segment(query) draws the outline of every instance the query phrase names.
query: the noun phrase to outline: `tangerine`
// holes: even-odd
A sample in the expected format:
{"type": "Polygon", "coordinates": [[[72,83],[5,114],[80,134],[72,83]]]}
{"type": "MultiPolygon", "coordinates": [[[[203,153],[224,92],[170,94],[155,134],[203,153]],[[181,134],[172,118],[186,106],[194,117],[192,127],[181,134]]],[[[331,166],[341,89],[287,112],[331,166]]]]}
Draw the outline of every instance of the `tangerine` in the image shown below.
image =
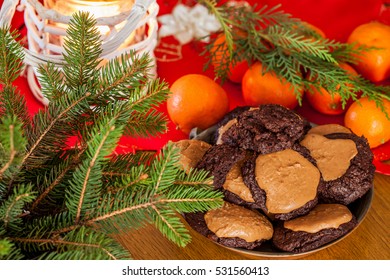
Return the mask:
{"type": "Polygon", "coordinates": [[[375,47],[376,49],[368,50],[360,53],[358,57],[359,60],[356,69],[362,76],[373,82],[380,82],[390,77],[390,26],[384,24],[376,21],[371,22],[360,25],[353,30],[347,41],[349,43],[355,43],[358,45],[364,45],[368,47],[375,47]]]}
{"type": "MultiPolygon", "coordinates": [[[[339,93],[335,92],[332,94],[328,92],[324,87],[319,89],[314,86],[310,86],[308,91],[305,95],[307,100],[314,109],[321,113],[329,115],[338,115],[344,113],[346,109],[342,104],[342,99],[339,93]]],[[[352,76],[357,76],[358,74],[355,69],[348,64],[344,63],[340,63],[339,66],[352,76]]]]}
{"type": "MultiPolygon", "coordinates": [[[[226,36],[223,34],[218,36],[213,45],[210,51],[213,53],[212,60],[212,65],[216,68],[221,65],[226,64],[227,59],[228,59],[227,55],[229,55],[227,51],[226,36]]],[[[234,64],[231,61],[229,65],[229,70],[227,78],[231,81],[235,83],[241,83],[243,77],[246,71],[249,67],[248,63],[245,59],[234,64]]]]}
{"type": "MultiPolygon", "coordinates": [[[[366,137],[371,148],[373,148],[385,143],[390,139],[390,119],[386,115],[376,104],[374,100],[371,100],[366,97],[362,97],[357,101],[353,102],[346,112],[344,119],[345,126],[352,130],[357,135],[366,137]]],[[[386,111],[390,117],[390,101],[386,100],[383,100],[383,104],[386,111]]]]}
{"type": "MultiPolygon", "coordinates": [[[[269,71],[262,74],[262,64],[259,62],[255,62],[246,72],[242,81],[242,92],[245,103],[250,106],[257,106],[263,104],[277,104],[282,105],[290,109],[294,109],[298,104],[297,97],[291,84],[286,79],[277,76],[275,72],[269,71]]],[[[300,95],[303,96],[303,86],[300,90],[300,95]]]]}
{"type": "Polygon", "coordinates": [[[197,127],[201,129],[205,129],[217,123],[229,110],[229,102],[227,94],[223,88],[209,77],[201,74],[189,74],[181,77],[174,82],[170,88],[171,94],[167,101],[167,106],[168,114],[175,125],[182,131],[188,134],[193,128],[197,127]]]}

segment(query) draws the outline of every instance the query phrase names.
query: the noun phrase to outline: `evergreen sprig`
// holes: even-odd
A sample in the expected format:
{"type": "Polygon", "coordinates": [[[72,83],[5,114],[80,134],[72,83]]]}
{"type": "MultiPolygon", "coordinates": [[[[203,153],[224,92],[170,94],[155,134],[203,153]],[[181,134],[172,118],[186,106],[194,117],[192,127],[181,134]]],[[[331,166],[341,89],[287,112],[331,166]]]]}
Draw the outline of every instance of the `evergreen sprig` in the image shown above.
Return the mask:
{"type": "Polygon", "coordinates": [[[65,41],[64,64],[61,69],[51,63],[39,66],[39,79],[43,92],[49,100],[48,106],[31,118],[27,114],[26,103],[12,83],[20,72],[22,65],[23,51],[8,28],[0,28],[0,82],[2,87],[0,97],[0,259],[116,259],[131,258],[130,253],[111,235],[123,230],[136,229],[152,222],[170,241],[184,247],[191,239],[186,227],[180,219],[180,212],[202,211],[218,207],[222,204],[222,193],[213,189],[207,172],[193,170],[187,175],[178,165],[178,150],[170,143],[161,151],[139,151],[117,155],[114,151],[121,137],[125,135],[132,137],[158,135],[166,130],[166,117],[155,109],[166,100],[169,93],[167,83],[152,77],[150,56],[130,52],[104,65],[100,58],[101,50],[100,36],[95,26],[95,21],[89,14],[81,12],[73,15],[65,41]]]}
{"type": "Polygon", "coordinates": [[[300,103],[302,98],[301,92],[303,88],[309,90],[311,85],[325,88],[332,94],[337,91],[340,95],[344,106],[349,98],[356,100],[360,92],[376,101],[377,105],[383,109],[382,99],[390,100],[390,86],[378,86],[360,76],[354,79],[338,66],[340,62],[357,63],[359,58],[359,53],[373,49],[369,47],[343,43],[323,38],[319,35],[304,22],[282,11],[279,5],[270,8],[265,5],[261,7],[244,5],[231,7],[225,4],[220,4],[212,0],[200,0],[220,22],[228,22],[230,28],[222,28],[221,33],[225,35],[226,40],[221,45],[216,44],[216,39],[211,40],[204,53],[208,58],[206,69],[213,62],[216,77],[224,81],[229,73],[229,65],[234,65],[238,62],[244,60],[250,62],[260,61],[263,66],[262,72],[273,71],[284,81],[283,79],[290,83],[300,103]],[[220,63],[216,63],[216,58],[217,53],[219,58],[220,63]],[[307,75],[315,80],[308,79],[307,75]]]}

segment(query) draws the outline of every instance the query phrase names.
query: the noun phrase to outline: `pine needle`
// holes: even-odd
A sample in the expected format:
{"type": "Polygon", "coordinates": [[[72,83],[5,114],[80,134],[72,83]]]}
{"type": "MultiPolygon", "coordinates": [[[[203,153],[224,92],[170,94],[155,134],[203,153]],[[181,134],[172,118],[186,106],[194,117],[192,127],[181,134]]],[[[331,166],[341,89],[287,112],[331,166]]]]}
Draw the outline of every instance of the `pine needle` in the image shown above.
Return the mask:
{"type": "Polygon", "coordinates": [[[191,239],[179,216],[181,211],[195,211],[220,207],[222,193],[212,190],[208,173],[193,170],[190,174],[185,174],[178,164],[178,150],[169,145],[161,151],[141,151],[120,155],[114,154],[120,138],[125,135],[136,136],[155,136],[166,131],[167,120],[165,115],[157,111],[157,107],[165,101],[169,93],[167,84],[150,76],[151,58],[146,54],[140,56],[131,51],[101,67],[101,46],[100,35],[95,26],[96,22],[89,14],[80,12],[72,17],[65,41],[65,63],[62,70],[50,63],[39,66],[41,89],[50,101],[48,106],[36,114],[30,122],[23,96],[18,93],[11,83],[18,73],[22,50],[15,45],[16,41],[9,36],[8,29],[0,30],[0,41],[12,46],[7,48],[0,47],[0,74],[0,82],[7,83],[0,94],[0,259],[129,259],[131,253],[110,235],[125,230],[135,230],[149,223],[154,223],[161,233],[177,245],[185,246],[191,239]],[[9,70],[9,66],[15,66],[15,72],[9,70]]]}
{"type": "Polygon", "coordinates": [[[225,4],[217,5],[216,1],[202,1],[216,17],[221,22],[229,21],[230,28],[222,28],[221,33],[234,40],[225,40],[230,49],[222,48],[226,53],[221,55],[221,49],[216,48],[214,39],[207,47],[205,54],[208,58],[207,68],[217,53],[225,58],[220,64],[215,66],[215,76],[225,82],[229,72],[229,65],[235,65],[238,61],[245,60],[251,63],[258,61],[262,63],[264,72],[272,71],[276,73],[282,82],[286,81],[290,83],[298,101],[301,103],[301,92],[304,85],[313,85],[313,80],[306,80],[306,76],[316,77],[316,87],[322,87],[333,93],[339,85],[353,84],[354,90],[344,88],[339,92],[344,106],[348,99],[357,100],[359,91],[368,97],[375,100],[380,108],[384,109],[382,98],[389,99],[390,93],[390,86],[378,86],[360,77],[351,81],[351,77],[343,72],[338,65],[340,62],[357,63],[361,52],[373,49],[367,47],[341,43],[336,41],[322,38],[312,30],[303,22],[280,10],[280,5],[270,8],[263,6],[259,9],[255,6],[235,7],[234,12],[228,13],[232,8],[225,4]]]}

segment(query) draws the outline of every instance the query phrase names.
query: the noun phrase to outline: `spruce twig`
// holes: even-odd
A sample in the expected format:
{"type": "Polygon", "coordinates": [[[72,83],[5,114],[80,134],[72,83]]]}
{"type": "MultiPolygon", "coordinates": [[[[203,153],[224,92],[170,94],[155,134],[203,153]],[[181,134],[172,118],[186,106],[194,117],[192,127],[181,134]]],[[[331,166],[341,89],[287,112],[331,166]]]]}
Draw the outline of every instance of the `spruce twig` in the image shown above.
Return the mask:
{"type": "Polygon", "coordinates": [[[219,207],[222,203],[222,194],[209,184],[210,178],[203,172],[193,171],[189,176],[178,167],[178,152],[170,143],[161,151],[140,151],[116,156],[114,151],[120,138],[124,135],[132,137],[158,135],[166,130],[166,117],[156,111],[156,107],[167,99],[168,84],[150,76],[151,62],[150,57],[130,52],[100,67],[101,41],[93,19],[86,12],[74,14],[67,32],[64,57],[66,62],[61,72],[51,63],[39,66],[41,89],[49,100],[49,105],[30,120],[26,114],[25,102],[12,85],[13,80],[20,71],[22,50],[7,29],[0,29],[0,42],[5,42],[13,47],[0,48],[0,73],[4,73],[0,97],[0,259],[116,259],[131,258],[130,253],[111,236],[121,230],[136,229],[148,223],[154,223],[161,233],[177,245],[184,246],[190,241],[190,236],[185,226],[178,217],[178,212],[199,211],[219,207]]]}
{"type": "Polygon", "coordinates": [[[227,48],[216,48],[215,39],[207,46],[205,54],[208,58],[207,68],[217,53],[223,57],[220,64],[214,65],[215,76],[225,82],[229,71],[229,65],[235,65],[238,61],[245,60],[249,62],[262,61],[263,71],[273,71],[282,79],[286,79],[291,85],[299,102],[301,102],[301,90],[303,86],[313,85],[327,89],[329,93],[336,92],[335,88],[342,87],[337,91],[340,95],[344,107],[350,97],[356,101],[359,92],[368,97],[375,100],[378,106],[383,109],[382,98],[390,100],[390,86],[378,86],[360,76],[352,81],[350,76],[337,65],[341,62],[357,63],[359,54],[372,48],[341,43],[336,41],[322,38],[303,22],[280,10],[280,6],[270,7],[264,6],[258,9],[256,5],[252,7],[247,6],[239,7],[234,7],[234,12],[227,13],[233,9],[225,4],[220,5],[214,1],[201,0],[216,17],[221,22],[229,21],[230,27],[220,30],[224,35],[232,40],[226,39],[227,48]],[[316,77],[315,83],[305,77],[316,77]],[[348,83],[351,87],[345,87],[348,83]],[[224,50],[225,54],[221,54],[224,50]]]}

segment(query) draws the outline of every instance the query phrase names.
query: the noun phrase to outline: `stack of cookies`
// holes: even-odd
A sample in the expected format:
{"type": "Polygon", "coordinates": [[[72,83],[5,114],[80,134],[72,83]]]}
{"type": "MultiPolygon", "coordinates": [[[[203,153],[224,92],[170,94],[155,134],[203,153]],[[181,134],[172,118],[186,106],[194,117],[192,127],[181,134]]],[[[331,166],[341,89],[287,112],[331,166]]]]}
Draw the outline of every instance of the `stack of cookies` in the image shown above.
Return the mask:
{"type": "Polygon", "coordinates": [[[259,107],[240,107],[232,111],[219,123],[210,143],[206,143],[201,140],[183,140],[177,143],[180,149],[183,168],[195,168],[207,170],[213,177],[215,188],[224,192],[225,200],[223,207],[203,213],[186,214],[185,219],[195,230],[214,241],[226,246],[250,249],[259,249],[265,243],[270,244],[276,250],[298,253],[310,251],[345,235],[357,225],[356,219],[349,209],[349,205],[369,191],[373,186],[373,179],[375,168],[372,162],[372,153],[365,138],[357,136],[345,127],[338,125],[326,125],[313,127],[295,112],[278,105],[263,105],[259,107]]]}

